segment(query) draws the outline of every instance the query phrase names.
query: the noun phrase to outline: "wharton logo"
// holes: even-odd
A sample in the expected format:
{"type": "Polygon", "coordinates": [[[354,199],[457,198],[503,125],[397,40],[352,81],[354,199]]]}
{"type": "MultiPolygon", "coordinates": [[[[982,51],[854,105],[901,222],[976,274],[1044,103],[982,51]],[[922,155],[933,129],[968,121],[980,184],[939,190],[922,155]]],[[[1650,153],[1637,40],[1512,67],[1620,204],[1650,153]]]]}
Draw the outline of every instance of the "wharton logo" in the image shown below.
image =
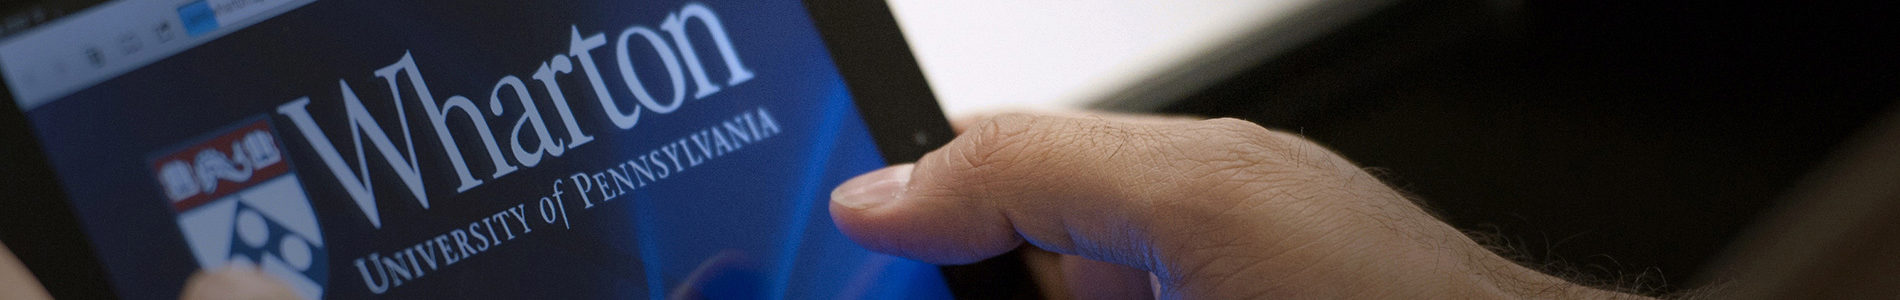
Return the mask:
{"type": "Polygon", "coordinates": [[[413,53],[406,52],[395,62],[372,72],[386,84],[398,123],[383,123],[374,118],[389,111],[372,112],[348,81],[337,80],[342,103],[316,104],[317,109],[345,112],[340,123],[348,128],[347,134],[330,135],[312,115],[313,99],[307,95],[280,105],[276,111],[292,123],[374,228],[384,227],[372,183],[393,176],[423,210],[432,205],[423,185],[425,171],[418,158],[431,155],[446,157],[456,176],[456,193],[463,193],[488,182],[537,166],[596,139],[582,129],[578,112],[598,112],[620,130],[630,130],[643,119],[675,113],[688,103],[688,85],[692,86],[691,100],[700,101],[728,88],[753,80],[757,75],[743,64],[719,15],[703,3],[688,3],[659,23],[659,31],[644,25],[627,26],[610,40],[605,32],[584,34],[577,25],[570,27],[569,43],[550,48],[559,49],[526,80],[516,75],[505,75],[495,81],[484,102],[481,94],[452,94],[444,98],[437,97],[413,53]],[[587,82],[593,97],[599,108],[573,107],[560,82],[582,81],[587,82]],[[411,127],[434,131],[439,147],[432,147],[412,134],[411,127]],[[371,177],[372,158],[379,158],[390,170],[371,177]],[[723,83],[715,81],[719,65],[707,66],[715,53],[725,69],[723,83]],[[604,80],[601,74],[618,70],[619,84],[604,80]],[[341,146],[355,148],[354,161],[340,153],[341,146]],[[655,58],[660,64],[634,66],[634,61],[655,58]],[[712,46],[694,44],[696,34],[711,40],[712,46]],[[417,109],[427,118],[412,118],[404,109],[417,109]],[[541,105],[553,105],[555,115],[542,115],[541,105]],[[529,87],[539,85],[547,96],[538,98],[529,87]],[[642,79],[636,71],[668,75],[642,79]],[[610,91],[610,86],[625,88],[624,92],[610,91]],[[495,131],[491,123],[505,125],[495,131]],[[666,89],[649,90],[649,85],[666,89]]]}
{"type": "Polygon", "coordinates": [[[328,277],[327,255],[316,218],[307,196],[285,157],[269,123],[261,117],[235,128],[213,134],[195,143],[173,148],[176,152],[162,153],[152,163],[154,175],[176,213],[179,226],[201,268],[214,269],[230,266],[253,267],[280,278],[306,299],[320,299],[328,277]]]}

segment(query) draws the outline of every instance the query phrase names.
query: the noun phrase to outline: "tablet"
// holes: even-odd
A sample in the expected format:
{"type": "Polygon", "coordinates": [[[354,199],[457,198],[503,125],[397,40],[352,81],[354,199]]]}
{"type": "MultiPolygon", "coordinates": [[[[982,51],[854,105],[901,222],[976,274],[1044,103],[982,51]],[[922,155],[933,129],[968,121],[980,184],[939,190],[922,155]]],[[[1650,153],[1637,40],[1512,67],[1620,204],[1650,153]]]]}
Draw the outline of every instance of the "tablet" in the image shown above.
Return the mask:
{"type": "Polygon", "coordinates": [[[9,5],[0,57],[6,93],[0,97],[0,132],[6,206],[0,213],[0,237],[57,298],[174,298],[194,271],[232,267],[258,268],[306,298],[948,298],[950,291],[936,266],[870,252],[848,241],[830,222],[826,208],[831,188],[854,175],[916,158],[953,136],[885,5],[877,0],[627,1],[48,0],[9,5]]]}

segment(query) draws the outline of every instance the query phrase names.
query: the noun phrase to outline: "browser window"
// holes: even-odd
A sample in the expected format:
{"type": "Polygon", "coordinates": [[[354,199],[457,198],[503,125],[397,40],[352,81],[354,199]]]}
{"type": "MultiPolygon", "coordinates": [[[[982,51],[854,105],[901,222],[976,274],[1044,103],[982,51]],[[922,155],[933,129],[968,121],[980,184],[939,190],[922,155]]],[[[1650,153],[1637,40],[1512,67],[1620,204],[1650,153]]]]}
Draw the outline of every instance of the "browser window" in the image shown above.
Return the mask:
{"type": "Polygon", "coordinates": [[[124,0],[107,2],[0,39],[0,74],[29,121],[119,296],[172,298],[193,271],[237,266],[259,268],[285,282],[305,298],[426,297],[534,298],[727,297],[760,298],[941,298],[949,295],[935,266],[869,252],[848,241],[826,218],[828,188],[884,163],[801,2],[788,0],[737,2],[646,1],[526,2],[282,0],[124,0]]]}

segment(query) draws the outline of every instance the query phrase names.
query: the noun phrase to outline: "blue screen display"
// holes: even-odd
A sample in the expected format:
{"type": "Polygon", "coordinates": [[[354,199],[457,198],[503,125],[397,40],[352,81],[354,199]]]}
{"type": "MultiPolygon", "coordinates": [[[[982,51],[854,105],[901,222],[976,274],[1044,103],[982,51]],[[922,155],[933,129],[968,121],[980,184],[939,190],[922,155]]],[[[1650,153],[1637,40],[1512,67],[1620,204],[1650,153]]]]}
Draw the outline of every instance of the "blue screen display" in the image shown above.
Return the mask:
{"type": "Polygon", "coordinates": [[[934,266],[869,252],[851,243],[832,225],[826,211],[830,187],[884,164],[809,16],[799,1],[314,1],[234,30],[260,1],[196,1],[174,9],[189,37],[229,30],[204,43],[28,108],[27,114],[117,294],[130,298],[175,299],[188,276],[204,268],[257,267],[309,298],[823,298],[948,298],[948,292],[934,266]]]}

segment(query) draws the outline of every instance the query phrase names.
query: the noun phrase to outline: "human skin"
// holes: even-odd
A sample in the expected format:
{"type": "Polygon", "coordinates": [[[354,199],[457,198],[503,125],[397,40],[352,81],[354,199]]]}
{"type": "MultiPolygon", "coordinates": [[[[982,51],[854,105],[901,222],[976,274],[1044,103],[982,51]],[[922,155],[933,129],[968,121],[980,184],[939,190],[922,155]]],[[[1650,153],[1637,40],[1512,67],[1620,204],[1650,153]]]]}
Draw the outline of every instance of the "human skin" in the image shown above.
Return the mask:
{"type": "Polygon", "coordinates": [[[847,236],[871,250],[938,264],[969,264],[1028,245],[1066,256],[1049,263],[1069,275],[1037,277],[1060,295],[1084,295],[1103,290],[1146,290],[1147,278],[1101,278],[1151,275],[1161,298],[1214,299],[1288,298],[1642,298],[1583,286],[1521,266],[1493,252],[1429,213],[1351,162],[1306,139],[1232,119],[1197,120],[1144,117],[1074,117],[1007,114],[959,126],[963,133],[944,147],[920,158],[916,163],[889,167],[854,178],[834,190],[830,209],[834,221],[847,236]]]}
{"type": "MultiPolygon", "coordinates": [[[[1029,245],[1032,267],[1060,276],[1035,276],[1057,296],[1095,297],[1224,299],[1265,298],[1641,298],[1578,285],[1518,265],[1494,253],[1441,221],[1347,160],[1307,140],[1242,121],[1094,115],[1058,116],[1012,114],[959,124],[964,134],[913,164],[893,166],[854,178],[834,190],[831,210],[834,221],[847,236],[873,250],[939,264],[971,263],[1029,245]]],[[[284,285],[252,270],[232,269],[194,275],[182,296],[186,299],[295,299],[284,285]]],[[[43,289],[0,244],[0,299],[47,299],[43,289]]]]}
{"type": "MultiPolygon", "coordinates": [[[[254,269],[232,268],[212,271],[200,271],[187,280],[186,286],[181,295],[181,299],[200,300],[293,300],[298,298],[289,288],[282,283],[254,269]]],[[[0,299],[27,300],[52,299],[33,276],[4,245],[0,245],[0,299]]]]}

